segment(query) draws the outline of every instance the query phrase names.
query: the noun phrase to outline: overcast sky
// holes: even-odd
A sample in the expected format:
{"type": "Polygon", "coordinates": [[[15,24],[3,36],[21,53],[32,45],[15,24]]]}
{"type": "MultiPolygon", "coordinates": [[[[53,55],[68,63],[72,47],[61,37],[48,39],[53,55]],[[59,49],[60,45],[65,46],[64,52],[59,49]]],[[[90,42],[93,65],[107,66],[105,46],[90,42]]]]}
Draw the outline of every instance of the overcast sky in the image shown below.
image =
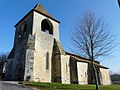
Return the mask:
{"type": "MultiPolygon", "coordinates": [[[[118,7],[117,0],[0,0],[0,42],[1,40],[0,47],[0,53],[4,52],[8,52],[13,48],[15,30],[14,25],[30,11],[38,2],[56,19],[60,21],[61,21],[60,28],[60,38],[62,45],[66,51],[69,51],[69,48],[67,48],[71,45],[70,34],[71,36],[71,31],[74,30],[75,27],[78,23],[84,12],[88,11],[92,11],[99,17],[103,17],[106,22],[111,26],[111,30],[114,35],[116,35],[117,42],[120,42],[120,8],[118,7]]],[[[104,65],[109,67],[110,69],[111,70],[115,72],[120,72],[120,45],[118,45],[112,54],[104,58],[102,58],[100,59],[104,61],[100,62],[104,65]]]]}

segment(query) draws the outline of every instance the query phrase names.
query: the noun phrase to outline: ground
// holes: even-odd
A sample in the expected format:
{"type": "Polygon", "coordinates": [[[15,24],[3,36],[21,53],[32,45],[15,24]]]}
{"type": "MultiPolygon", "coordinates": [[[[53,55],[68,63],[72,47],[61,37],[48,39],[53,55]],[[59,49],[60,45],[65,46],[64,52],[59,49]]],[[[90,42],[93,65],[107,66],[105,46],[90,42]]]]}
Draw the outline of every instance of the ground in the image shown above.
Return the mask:
{"type": "Polygon", "coordinates": [[[8,81],[10,82],[6,81],[0,81],[0,90],[35,90],[31,88],[27,88],[26,86],[18,84],[18,82],[12,82],[8,81]]]}

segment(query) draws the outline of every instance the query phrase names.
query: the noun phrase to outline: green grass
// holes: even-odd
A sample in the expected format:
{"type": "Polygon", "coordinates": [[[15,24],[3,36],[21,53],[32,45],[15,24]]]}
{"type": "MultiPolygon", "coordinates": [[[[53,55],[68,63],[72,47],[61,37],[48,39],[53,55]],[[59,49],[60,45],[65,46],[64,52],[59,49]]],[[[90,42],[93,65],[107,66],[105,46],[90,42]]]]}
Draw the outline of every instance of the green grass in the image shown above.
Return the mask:
{"type": "MultiPolygon", "coordinates": [[[[30,86],[38,88],[41,90],[95,90],[95,85],[84,85],[72,84],[68,84],[54,83],[48,83],[34,82],[29,82],[31,83],[26,83],[27,86],[30,86]]],[[[120,85],[100,85],[100,90],[120,90],[120,85]]]]}

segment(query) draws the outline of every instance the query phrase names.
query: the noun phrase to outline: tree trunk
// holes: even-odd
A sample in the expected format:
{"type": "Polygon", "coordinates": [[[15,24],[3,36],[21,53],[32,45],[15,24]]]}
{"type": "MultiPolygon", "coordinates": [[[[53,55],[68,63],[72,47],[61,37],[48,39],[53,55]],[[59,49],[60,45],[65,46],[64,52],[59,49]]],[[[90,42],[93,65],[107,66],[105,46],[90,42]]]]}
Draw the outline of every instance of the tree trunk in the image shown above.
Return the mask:
{"type": "Polygon", "coordinates": [[[99,84],[97,71],[95,66],[92,62],[92,65],[93,71],[95,78],[96,90],[99,90],[99,84]]]}

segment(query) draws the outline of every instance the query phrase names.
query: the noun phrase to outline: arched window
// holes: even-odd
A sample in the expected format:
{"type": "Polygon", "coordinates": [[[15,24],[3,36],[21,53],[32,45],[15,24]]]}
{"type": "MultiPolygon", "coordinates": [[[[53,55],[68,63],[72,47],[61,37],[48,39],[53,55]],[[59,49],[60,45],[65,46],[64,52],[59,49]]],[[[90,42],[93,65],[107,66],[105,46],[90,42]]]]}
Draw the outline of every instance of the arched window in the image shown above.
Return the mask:
{"type": "Polygon", "coordinates": [[[46,55],[46,70],[50,69],[49,68],[49,52],[47,52],[46,55]]]}
{"type": "Polygon", "coordinates": [[[41,30],[46,33],[54,35],[53,34],[53,26],[51,22],[47,19],[43,19],[45,20],[42,20],[41,26],[41,30]]]}

